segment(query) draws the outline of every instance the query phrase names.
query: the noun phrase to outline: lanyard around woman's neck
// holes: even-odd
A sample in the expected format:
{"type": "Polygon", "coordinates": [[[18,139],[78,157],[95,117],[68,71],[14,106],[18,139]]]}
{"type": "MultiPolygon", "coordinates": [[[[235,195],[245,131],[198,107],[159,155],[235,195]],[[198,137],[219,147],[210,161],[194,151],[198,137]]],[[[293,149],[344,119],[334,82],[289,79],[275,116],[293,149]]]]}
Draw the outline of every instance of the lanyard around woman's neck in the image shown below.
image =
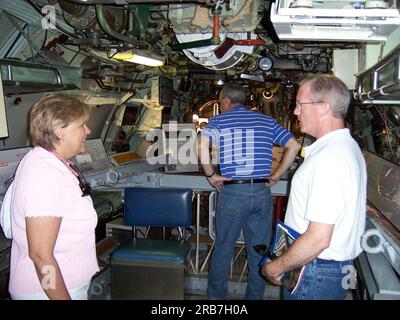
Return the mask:
{"type": "Polygon", "coordinates": [[[57,157],[77,178],[79,175],[79,174],[74,164],[60,155],[60,154],[53,150],[49,152],[51,153],[57,157]]]}
{"type": "Polygon", "coordinates": [[[77,179],[79,183],[79,186],[82,192],[82,197],[84,197],[89,196],[91,192],[91,188],[90,185],[79,171],[77,167],[70,161],[66,159],[59,154],[55,151],[49,151],[58,158],[74,175],[77,179]]]}

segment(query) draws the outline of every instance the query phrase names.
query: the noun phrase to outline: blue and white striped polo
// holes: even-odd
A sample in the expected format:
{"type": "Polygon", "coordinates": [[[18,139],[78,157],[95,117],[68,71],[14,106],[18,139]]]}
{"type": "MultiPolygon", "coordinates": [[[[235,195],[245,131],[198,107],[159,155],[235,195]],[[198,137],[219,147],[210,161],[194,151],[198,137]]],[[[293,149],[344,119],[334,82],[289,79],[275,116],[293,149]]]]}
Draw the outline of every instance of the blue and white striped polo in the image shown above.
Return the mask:
{"type": "Polygon", "coordinates": [[[270,116],[249,110],[245,106],[237,105],[228,111],[214,117],[210,121],[201,133],[201,136],[205,136],[209,138],[213,144],[219,145],[219,156],[221,175],[235,179],[258,178],[265,178],[269,176],[271,172],[272,154],[272,148],[274,144],[283,146],[293,137],[292,133],[280,125],[270,116]]]}

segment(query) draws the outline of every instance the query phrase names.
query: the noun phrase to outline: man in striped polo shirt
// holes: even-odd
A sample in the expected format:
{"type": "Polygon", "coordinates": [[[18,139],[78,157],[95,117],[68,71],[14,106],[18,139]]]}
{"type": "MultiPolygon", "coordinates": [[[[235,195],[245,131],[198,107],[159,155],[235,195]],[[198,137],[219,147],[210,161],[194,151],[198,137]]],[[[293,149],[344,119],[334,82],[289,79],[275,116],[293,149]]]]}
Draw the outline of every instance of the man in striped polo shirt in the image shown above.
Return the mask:
{"type": "Polygon", "coordinates": [[[227,278],[233,253],[234,246],[243,228],[245,237],[249,270],[245,299],[263,299],[266,281],[260,276],[259,264],[260,257],[253,248],[257,244],[269,243],[272,231],[272,203],[270,187],[278,182],[283,173],[288,169],[299,151],[300,145],[290,132],[280,125],[271,117],[263,114],[248,110],[244,105],[246,98],[246,90],[241,85],[227,84],[222,89],[220,95],[220,108],[221,114],[212,118],[207,126],[201,133],[197,142],[200,161],[204,172],[210,184],[214,186],[219,192],[216,216],[216,235],[214,251],[212,257],[208,280],[208,299],[225,299],[227,295],[227,278]],[[285,153],[279,166],[275,172],[271,175],[272,149],[274,143],[285,147],[285,153]],[[209,150],[210,143],[219,146],[219,153],[220,175],[214,171],[209,150]]]}

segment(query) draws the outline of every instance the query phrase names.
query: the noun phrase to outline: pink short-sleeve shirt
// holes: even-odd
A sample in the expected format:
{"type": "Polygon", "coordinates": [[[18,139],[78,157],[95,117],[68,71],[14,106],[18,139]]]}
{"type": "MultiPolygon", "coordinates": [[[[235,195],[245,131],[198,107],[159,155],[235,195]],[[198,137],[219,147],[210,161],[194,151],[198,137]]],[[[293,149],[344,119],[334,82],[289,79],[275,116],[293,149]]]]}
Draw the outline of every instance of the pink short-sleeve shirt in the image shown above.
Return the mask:
{"type": "Polygon", "coordinates": [[[12,224],[12,241],[9,290],[11,295],[17,296],[33,294],[44,291],[41,286],[32,261],[29,257],[25,219],[26,217],[49,216],[61,217],[62,221],[54,250],[54,256],[58,263],[68,290],[80,287],[84,283],[90,281],[91,277],[99,270],[95,247],[95,229],[97,222],[97,215],[94,209],[92,200],[89,196],[83,197],[77,179],[72,173],[55,155],[40,147],[35,147],[24,157],[18,167],[14,181],[14,185],[11,200],[12,224]]]}

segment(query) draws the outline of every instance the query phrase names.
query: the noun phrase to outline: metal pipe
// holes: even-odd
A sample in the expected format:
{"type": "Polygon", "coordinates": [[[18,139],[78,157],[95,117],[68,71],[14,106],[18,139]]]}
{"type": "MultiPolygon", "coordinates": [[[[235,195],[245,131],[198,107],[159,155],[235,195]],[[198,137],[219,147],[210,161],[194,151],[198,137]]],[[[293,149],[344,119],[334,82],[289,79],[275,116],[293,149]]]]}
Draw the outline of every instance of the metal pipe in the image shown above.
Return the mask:
{"type": "Polygon", "coordinates": [[[94,79],[100,88],[105,90],[117,92],[131,92],[134,90],[125,88],[120,87],[116,87],[105,85],[103,81],[97,77],[88,75],[86,75],[85,78],[94,79]]]}
{"type": "Polygon", "coordinates": [[[220,15],[221,11],[219,10],[215,10],[213,13],[213,33],[211,41],[212,44],[219,44],[220,42],[220,30],[219,32],[220,25],[219,27],[220,15]]]}
{"type": "Polygon", "coordinates": [[[134,17],[139,29],[139,37],[138,35],[139,40],[145,40],[145,30],[143,22],[139,15],[137,6],[134,5],[130,5],[129,7],[129,11],[133,13],[134,17]]]}
{"type": "Polygon", "coordinates": [[[191,74],[215,74],[216,72],[215,70],[205,69],[207,68],[195,67],[189,66],[185,68],[178,68],[178,73],[191,74]]]}
{"type": "Polygon", "coordinates": [[[103,5],[96,5],[96,13],[99,24],[103,31],[107,34],[112,37],[131,44],[135,46],[135,48],[149,50],[150,46],[147,42],[133,39],[129,37],[125,36],[114,31],[111,28],[108,24],[106,20],[105,13],[103,5]]]}
{"type": "Polygon", "coordinates": [[[131,30],[133,30],[134,26],[134,16],[132,11],[130,10],[128,10],[128,28],[129,32],[131,30]]]}

